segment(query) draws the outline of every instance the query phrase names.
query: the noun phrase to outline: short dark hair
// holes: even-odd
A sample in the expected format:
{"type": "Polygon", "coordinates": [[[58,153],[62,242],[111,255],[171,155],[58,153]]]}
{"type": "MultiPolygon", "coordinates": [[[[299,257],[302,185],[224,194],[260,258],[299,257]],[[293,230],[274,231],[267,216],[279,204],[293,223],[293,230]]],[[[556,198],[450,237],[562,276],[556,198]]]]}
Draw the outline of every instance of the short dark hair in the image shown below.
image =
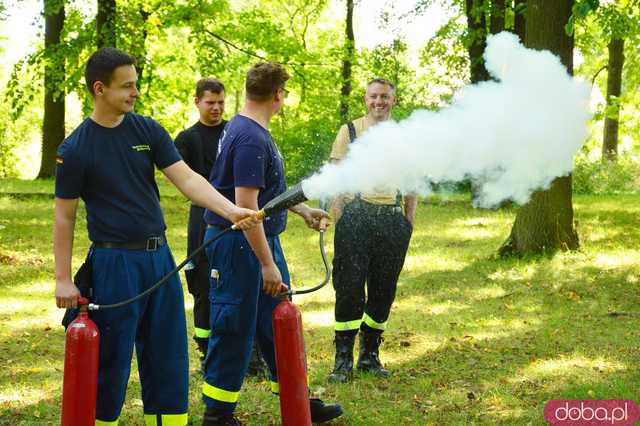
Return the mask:
{"type": "Polygon", "coordinates": [[[372,79],[367,83],[367,88],[371,85],[375,83],[376,83],[389,86],[393,91],[395,94],[396,88],[396,86],[390,81],[386,79],[377,77],[372,79]]]}
{"type": "Polygon", "coordinates": [[[223,83],[217,79],[208,77],[209,78],[203,78],[198,81],[196,85],[196,97],[201,98],[204,94],[205,91],[209,91],[218,94],[224,92],[225,88],[223,83]]]}
{"type": "Polygon", "coordinates": [[[98,80],[108,86],[111,82],[112,75],[115,69],[121,66],[128,65],[136,65],[136,59],[132,56],[125,52],[111,47],[105,47],[98,50],[92,54],[87,62],[85,70],[85,79],[88,90],[93,95],[93,86],[98,80]]]}
{"type": "Polygon", "coordinates": [[[287,72],[281,64],[273,62],[263,62],[255,64],[248,72],[245,85],[247,98],[256,101],[265,101],[271,98],[278,89],[284,88],[285,83],[290,77],[287,72]]]}

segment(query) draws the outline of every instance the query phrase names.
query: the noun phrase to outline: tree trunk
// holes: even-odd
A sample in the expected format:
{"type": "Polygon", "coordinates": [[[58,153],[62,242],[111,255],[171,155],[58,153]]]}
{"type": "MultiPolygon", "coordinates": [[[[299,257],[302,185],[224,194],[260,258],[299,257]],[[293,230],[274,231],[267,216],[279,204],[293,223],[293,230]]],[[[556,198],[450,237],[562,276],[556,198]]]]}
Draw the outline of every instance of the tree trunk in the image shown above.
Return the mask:
{"type": "Polygon", "coordinates": [[[525,22],[526,4],[526,0],[515,0],[513,9],[514,13],[514,27],[513,29],[515,34],[518,35],[521,41],[524,42],[525,38],[525,31],[526,27],[525,22]]]}
{"type": "Polygon", "coordinates": [[[138,77],[137,85],[140,92],[145,91],[145,95],[138,98],[136,102],[136,112],[142,114],[149,113],[147,110],[147,103],[153,80],[153,67],[146,63],[146,41],[148,37],[147,22],[152,12],[146,11],[142,5],[138,10],[141,20],[140,24],[141,30],[141,36],[139,40],[136,36],[128,52],[136,58],[136,69],[138,77]],[[145,67],[149,65],[149,68],[145,67]]]}
{"type": "Polygon", "coordinates": [[[136,66],[138,74],[138,87],[142,88],[144,77],[144,68],[146,64],[146,41],[148,36],[147,23],[151,13],[147,11],[142,6],[139,10],[140,16],[142,20],[142,38],[139,43],[139,51],[135,52],[135,55],[137,60],[137,64],[136,66]]]}
{"type": "Polygon", "coordinates": [[[353,0],[346,0],[347,9],[345,31],[345,48],[342,69],[342,83],[340,105],[340,115],[343,122],[347,122],[349,119],[349,99],[352,89],[352,67],[355,51],[355,43],[353,27],[353,14],[354,4],[353,0]]]}
{"type": "Polygon", "coordinates": [[[96,17],[97,35],[97,48],[108,47],[116,47],[116,0],[98,0],[98,9],[96,17]]]}
{"type": "Polygon", "coordinates": [[[492,0],[491,6],[490,23],[490,30],[491,34],[497,34],[505,29],[505,11],[506,13],[505,4],[505,0],[492,0]]]}
{"type": "Polygon", "coordinates": [[[57,50],[65,18],[64,2],[60,0],[45,0],[44,4],[45,22],[45,54],[46,58],[44,76],[44,112],[42,128],[42,139],[41,162],[37,178],[47,178],[55,175],[55,159],[58,146],[65,138],[65,94],[62,85],[65,71],[64,58],[57,50]]]}
{"type": "Polygon", "coordinates": [[[486,19],[484,11],[484,0],[465,0],[466,4],[465,10],[467,19],[469,38],[470,38],[467,49],[470,61],[470,76],[472,84],[488,80],[489,75],[484,65],[483,54],[486,47],[486,19]]]}
{"type": "MultiPolygon", "coordinates": [[[[573,220],[572,193],[572,180],[571,175],[554,180],[549,190],[534,192],[530,201],[519,209],[510,236],[499,250],[500,255],[514,255],[537,254],[562,250],[573,250],[579,248],[579,241],[573,220]]],[[[573,0],[528,0],[526,23],[526,46],[535,49],[546,49],[559,56],[569,73],[573,75],[573,36],[568,36],[565,31],[565,26],[572,12],[573,0]]]]}
{"type": "Polygon", "coordinates": [[[602,152],[602,158],[605,160],[615,161],[617,158],[618,150],[619,115],[620,109],[619,98],[621,94],[622,73],[624,62],[624,40],[619,38],[613,38],[608,45],[609,54],[608,69],[607,92],[607,103],[604,127],[604,134],[602,152]]]}

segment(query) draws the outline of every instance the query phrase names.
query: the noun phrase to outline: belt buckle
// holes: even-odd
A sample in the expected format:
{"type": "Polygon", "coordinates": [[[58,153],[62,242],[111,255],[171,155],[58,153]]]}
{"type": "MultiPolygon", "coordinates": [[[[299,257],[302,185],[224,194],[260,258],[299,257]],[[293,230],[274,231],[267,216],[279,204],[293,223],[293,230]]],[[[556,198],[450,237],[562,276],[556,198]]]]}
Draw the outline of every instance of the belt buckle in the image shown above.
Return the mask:
{"type": "Polygon", "coordinates": [[[160,242],[160,237],[152,237],[147,240],[146,247],[146,251],[153,251],[157,250],[158,247],[160,242]]]}

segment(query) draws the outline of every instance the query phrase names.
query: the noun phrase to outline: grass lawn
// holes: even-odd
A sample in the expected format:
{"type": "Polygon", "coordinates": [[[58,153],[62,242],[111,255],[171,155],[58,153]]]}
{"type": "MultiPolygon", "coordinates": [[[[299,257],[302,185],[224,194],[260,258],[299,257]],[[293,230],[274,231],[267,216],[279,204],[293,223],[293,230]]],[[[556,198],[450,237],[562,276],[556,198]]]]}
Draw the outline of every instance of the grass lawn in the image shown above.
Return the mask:
{"type": "MultiPolygon", "coordinates": [[[[640,196],[575,196],[574,205],[582,249],[550,257],[501,260],[494,253],[510,229],[516,210],[473,210],[466,195],[425,199],[419,207],[417,222],[381,352],[382,360],[394,375],[385,381],[359,375],[349,384],[336,385],[325,382],[333,361],[333,290],[329,286],[316,293],[293,300],[302,307],[311,387],[324,399],[342,403],[347,413],[333,425],[466,425],[470,424],[543,425],[543,406],[550,399],[640,399],[640,291],[640,196]]],[[[59,323],[62,316],[53,299],[52,217],[53,213],[52,182],[26,182],[0,179],[0,396],[0,425],[59,425],[64,343],[64,333],[59,323]]],[[[294,216],[282,238],[295,286],[311,286],[323,277],[316,234],[306,229],[301,220],[294,216]]],[[[280,424],[278,401],[268,392],[269,384],[256,378],[245,381],[237,413],[249,425],[280,424]]],[[[178,262],[186,253],[186,222],[188,203],[164,183],[161,188],[170,244],[178,262]]],[[[121,419],[122,425],[142,425],[142,404],[135,365],[121,419]]],[[[191,424],[200,424],[202,408],[196,348],[191,345],[191,424]]],[[[74,248],[74,269],[81,265],[87,246],[84,211],[80,211],[74,248]]],[[[328,255],[332,257],[332,231],[327,240],[328,255]]],[[[191,322],[192,299],[188,295],[186,307],[191,322]]]]}

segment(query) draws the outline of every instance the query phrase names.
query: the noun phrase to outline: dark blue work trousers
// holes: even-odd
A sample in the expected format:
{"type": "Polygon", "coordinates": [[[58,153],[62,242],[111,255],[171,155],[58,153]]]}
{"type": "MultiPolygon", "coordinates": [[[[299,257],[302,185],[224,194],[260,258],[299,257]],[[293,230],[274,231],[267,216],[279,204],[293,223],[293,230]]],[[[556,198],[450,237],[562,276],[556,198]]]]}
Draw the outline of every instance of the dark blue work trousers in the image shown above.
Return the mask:
{"type": "MultiPolygon", "coordinates": [[[[154,424],[186,425],[188,402],[188,362],[186,324],[182,286],[176,273],[170,281],[146,297],[134,303],[117,308],[94,311],[90,314],[100,331],[99,373],[96,416],[99,424],[116,424],[121,412],[129,377],[133,350],[135,345],[146,423],[154,424]]],[[[153,251],[104,248],[94,248],[92,257],[94,296],[92,302],[100,305],[116,303],[137,295],[150,287],[175,267],[174,260],[166,244],[153,251]]]]}
{"type": "MultiPolygon", "coordinates": [[[[270,371],[272,392],[278,392],[272,324],[272,313],[280,300],[266,294],[262,289],[263,283],[260,263],[242,232],[229,232],[208,247],[207,252],[210,269],[210,299],[211,305],[210,318],[211,332],[205,364],[205,382],[203,386],[203,399],[207,407],[216,409],[223,413],[232,413],[236,406],[241,388],[249,363],[254,337],[270,371]]],[[[283,281],[288,285],[290,281],[288,269],[278,236],[267,238],[273,258],[281,273],[283,281]]],[[[209,227],[205,235],[205,241],[222,232],[221,228],[209,227]]]]}

